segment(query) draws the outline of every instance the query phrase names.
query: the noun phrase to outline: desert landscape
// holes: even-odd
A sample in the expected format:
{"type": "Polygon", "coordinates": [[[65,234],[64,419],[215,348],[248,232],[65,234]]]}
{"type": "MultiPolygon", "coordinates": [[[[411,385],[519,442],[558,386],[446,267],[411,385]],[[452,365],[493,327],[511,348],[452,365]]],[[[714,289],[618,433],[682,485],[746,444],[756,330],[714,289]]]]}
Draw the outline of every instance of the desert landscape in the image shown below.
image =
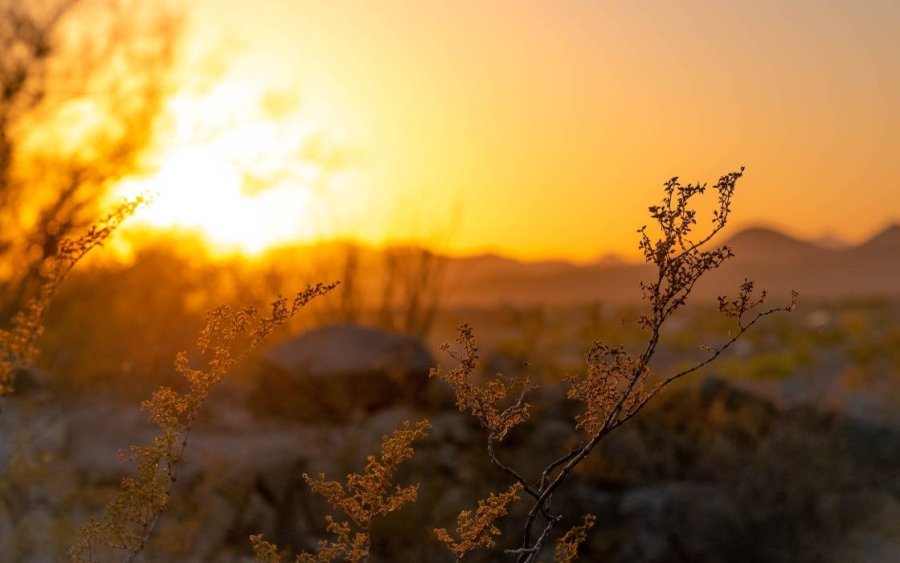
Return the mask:
{"type": "Polygon", "coordinates": [[[900,13],[892,3],[692,4],[678,10],[658,1],[596,6],[581,2],[470,5],[259,2],[140,3],[134,0],[0,1],[0,428],[0,562],[329,562],[333,561],[894,562],[900,559],[900,203],[896,196],[899,75],[870,70],[900,66],[894,28],[900,13]]]}

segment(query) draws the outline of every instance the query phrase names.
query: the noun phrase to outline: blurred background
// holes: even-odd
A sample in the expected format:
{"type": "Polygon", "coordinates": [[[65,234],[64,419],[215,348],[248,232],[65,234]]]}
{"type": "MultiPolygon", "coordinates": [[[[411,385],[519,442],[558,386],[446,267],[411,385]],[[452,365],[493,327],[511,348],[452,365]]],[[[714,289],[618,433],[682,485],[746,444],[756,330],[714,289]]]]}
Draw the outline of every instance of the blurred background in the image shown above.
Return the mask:
{"type": "MultiPolygon", "coordinates": [[[[180,349],[193,354],[205,311],[221,303],[261,306],[313,283],[341,280],[338,290],[317,300],[239,365],[213,396],[194,436],[174,503],[146,560],[242,561],[250,558],[249,534],[261,532],[284,548],[311,549],[323,534],[327,507],[308,492],[299,475],[323,470],[335,478],[357,469],[401,419],[430,418],[435,428],[401,479],[422,482],[419,501],[385,520],[373,536],[373,558],[398,561],[440,560],[446,554],[427,536],[487,492],[508,486],[485,456],[482,430],[454,408],[449,390],[426,376],[430,365],[454,363],[437,349],[464,323],[472,324],[481,349],[483,375],[528,376],[540,384],[532,421],[512,434],[502,454],[527,470],[540,468],[578,438],[564,379],[584,370],[584,356],[594,339],[636,350],[646,337],[635,321],[644,312],[639,284],[653,273],[638,251],[638,233],[668,178],[711,183],[744,165],[730,222],[719,238],[737,256],[696,286],[691,304],[668,325],[653,370],[664,375],[697,360],[734,331],[714,304],[749,277],[778,305],[801,293],[796,311],[768,319],[702,373],[675,386],[601,445],[559,501],[573,522],[589,511],[599,518],[583,551],[586,561],[896,561],[900,548],[900,190],[900,110],[900,5],[893,2],[622,3],[556,2],[378,3],[202,0],[188,3],[126,0],[0,0],[0,320],[4,329],[39,288],[61,240],[78,236],[125,197],[148,193],[154,199],[74,269],[51,305],[37,365],[17,377],[17,390],[0,411],[0,560],[59,561],[81,523],[99,512],[129,468],[115,454],[153,435],[139,402],[161,385],[181,385],[172,363],[180,349]]],[[[699,230],[710,224],[714,196],[700,207],[699,230]]]]}

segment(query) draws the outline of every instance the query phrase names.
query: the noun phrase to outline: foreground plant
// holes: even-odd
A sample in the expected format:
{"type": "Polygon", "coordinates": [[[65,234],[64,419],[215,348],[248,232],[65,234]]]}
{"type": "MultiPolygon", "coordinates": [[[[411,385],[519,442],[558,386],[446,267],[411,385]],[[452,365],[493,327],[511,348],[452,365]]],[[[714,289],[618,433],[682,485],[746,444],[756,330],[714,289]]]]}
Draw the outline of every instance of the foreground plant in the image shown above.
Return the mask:
{"type": "Polygon", "coordinates": [[[14,375],[17,370],[26,368],[31,365],[38,353],[36,342],[44,332],[43,322],[52,300],[63,282],[78,262],[92,250],[102,245],[117,228],[140,207],[148,202],[147,198],[141,196],[124,202],[105,218],[91,226],[85,234],[76,239],[65,239],[60,242],[56,254],[45,260],[41,267],[42,281],[36,295],[25,302],[23,308],[13,317],[11,329],[0,331],[0,397],[14,393],[14,375]]]}
{"type": "Polygon", "coordinates": [[[118,555],[124,561],[132,561],[146,546],[170,500],[171,489],[176,481],[179,468],[183,465],[185,453],[193,426],[211,391],[234,365],[260,344],[265,337],[296,315],[311,300],[332,290],[337,284],[316,284],[299,293],[291,300],[280,298],[273,302],[270,315],[262,318],[254,307],[236,309],[228,306],[220,306],[207,314],[206,324],[197,341],[197,347],[207,361],[203,369],[191,369],[186,352],[179,353],[175,361],[175,370],[186,379],[188,389],[180,392],[168,387],[159,388],[142,406],[160,431],[148,444],[132,447],[127,458],[138,462],[135,474],[122,480],[120,489],[100,520],[92,520],[81,530],[77,542],[70,550],[71,560],[79,562],[96,562],[118,555]]]}
{"type": "MultiPolygon", "coordinates": [[[[764,309],[765,291],[756,296],[752,282],[745,281],[735,299],[719,297],[719,311],[734,321],[735,327],[725,342],[706,350],[706,358],[672,374],[654,374],[651,369],[651,363],[658,348],[665,323],[684,306],[697,282],[707,273],[718,268],[734,254],[727,246],[707,248],[709,243],[726,225],[737,180],[742,176],[743,169],[721,177],[713,187],[719,203],[713,213],[711,228],[699,236],[693,235],[698,216],[692,200],[707,191],[706,184],[681,184],[676,177],[665,182],[663,202],[648,209],[657,227],[652,234],[646,225],[637,231],[641,236],[639,246],[646,261],[655,267],[655,280],[641,284],[642,297],[650,309],[636,321],[647,335],[641,351],[635,354],[600,341],[595,341],[586,356],[586,373],[571,377],[567,397],[582,404],[581,412],[574,419],[574,427],[581,435],[578,445],[548,464],[539,474],[530,478],[503,462],[497,455],[496,447],[512,429],[528,419],[530,409],[525,397],[532,386],[526,381],[519,382],[499,376],[480,386],[470,382],[480,359],[471,328],[464,325],[459,331],[460,354],[451,354],[459,366],[448,372],[436,368],[431,375],[449,383],[455,391],[459,410],[470,412],[487,431],[487,450],[492,463],[511,478],[528,499],[530,505],[523,523],[519,547],[506,551],[520,563],[534,562],[551,538],[564,515],[550,509],[553,496],[604,437],[639,413],[649,401],[670,384],[699,370],[716,359],[765,316],[794,309],[797,293],[793,294],[789,305],[764,309]]],[[[589,514],[583,526],[563,536],[557,546],[557,558],[570,561],[594,520],[589,514]]],[[[438,538],[445,542],[458,559],[485,543],[448,542],[446,531],[438,531],[438,538]]]]}
{"type": "Polygon", "coordinates": [[[514,501],[519,499],[519,493],[522,489],[522,484],[514,483],[506,492],[497,494],[490,493],[487,499],[478,500],[478,506],[474,513],[470,510],[462,510],[457,519],[456,538],[444,528],[436,528],[434,532],[438,540],[444,543],[449,550],[460,560],[468,553],[480,548],[489,549],[496,545],[496,537],[501,535],[501,531],[496,527],[496,521],[507,514],[507,506],[514,501]]]}
{"type": "MultiPolygon", "coordinates": [[[[368,456],[366,466],[362,473],[352,473],[347,476],[346,485],[336,481],[328,481],[323,473],[314,478],[304,473],[303,478],[312,491],[320,495],[336,510],[343,513],[346,519],[338,522],[331,516],[326,516],[326,530],[334,536],[333,540],[320,540],[317,553],[303,552],[296,557],[297,563],[328,563],[336,561],[360,562],[368,559],[370,547],[371,527],[374,520],[385,516],[416,500],[419,485],[398,486],[393,483],[394,475],[401,464],[414,456],[412,443],[425,437],[431,425],[426,419],[411,427],[407,421],[390,435],[382,437],[381,454],[368,456]]],[[[263,563],[280,563],[282,559],[277,546],[264,540],[261,535],[250,536],[257,562],[263,563]]]]}
{"type": "Polygon", "coordinates": [[[583,517],[583,523],[573,527],[557,540],[555,548],[554,559],[554,563],[569,563],[577,559],[578,555],[578,548],[586,541],[589,531],[594,525],[596,521],[596,517],[590,514],[583,517]]]}

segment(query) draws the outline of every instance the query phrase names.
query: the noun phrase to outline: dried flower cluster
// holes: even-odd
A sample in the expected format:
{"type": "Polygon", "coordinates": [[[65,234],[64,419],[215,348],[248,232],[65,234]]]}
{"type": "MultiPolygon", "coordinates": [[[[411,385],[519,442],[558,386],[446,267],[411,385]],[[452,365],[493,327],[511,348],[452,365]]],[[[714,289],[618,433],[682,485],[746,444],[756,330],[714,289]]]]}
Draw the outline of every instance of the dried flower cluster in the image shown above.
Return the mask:
{"type": "Polygon", "coordinates": [[[254,559],[257,563],[282,563],[282,555],[276,545],[270,542],[264,540],[262,534],[250,535],[250,540],[253,547],[254,559]]]}
{"type": "MultiPolygon", "coordinates": [[[[419,485],[398,486],[392,482],[400,465],[414,456],[413,441],[424,439],[430,426],[428,420],[421,420],[413,427],[406,421],[390,435],[382,438],[381,455],[369,455],[363,473],[350,473],[346,479],[346,485],[336,481],[328,481],[323,473],[314,478],[304,473],[304,479],[312,491],[322,496],[334,509],[343,513],[347,520],[339,522],[331,516],[326,516],[326,530],[336,537],[332,540],[320,540],[317,553],[303,552],[296,557],[297,563],[327,563],[340,560],[355,562],[365,560],[369,554],[371,525],[375,519],[385,516],[416,500],[419,485]]],[[[258,561],[262,563],[281,562],[277,546],[263,540],[261,534],[250,537],[258,561]]]]}
{"type": "Polygon", "coordinates": [[[582,524],[573,527],[556,541],[554,563],[569,563],[577,559],[578,549],[587,539],[589,530],[593,527],[596,521],[596,517],[589,514],[584,517],[582,524]]]}
{"type": "Polygon", "coordinates": [[[42,279],[37,295],[27,300],[21,310],[14,316],[12,326],[9,330],[0,330],[0,397],[10,394],[14,391],[14,375],[17,369],[28,367],[34,360],[38,352],[36,342],[43,332],[43,320],[51,302],[59,287],[76,264],[90,251],[100,245],[117,229],[120,224],[148,201],[146,197],[140,196],[124,202],[105,218],[90,227],[87,233],[76,239],[65,239],[60,242],[56,255],[46,260],[40,267],[42,279]]]}
{"type": "Polygon", "coordinates": [[[509,504],[518,499],[523,487],[520,483],[514,483],[507,491],[499,494],[490,493],[487,499],[480,499],[474,513],[470,510],[464,510],[458,516],[457,520],[456,539],[444,528],[435,529],[434,532],[438,539],[446,544],[448,549],[460,560],[468,553],[480,548],[493,548],[496,544],[495,538],[501,534],[495,523],[498,519],[507,514],[509,504]]]}
{"type": "Polygon", "coordinates": [[[457,343],[463,348],[461,353],[454,352],[447,343],[440,348],[458,362],[458,366],[447,372],[438,367],[432,368],[428,376],[443,380],[452,386],[456,397],[456,405],[460,411],[469,411],[481,424],[487,430],[492,441],[502,441],[511,429],[528,420],[530,406],[524,399],[526,394],[531,388],[528,380],[519,381],[499,375],[480,386],[470,382],[479,361],[478,349],[470,325],[462,325],[458,330],[457,343]],[[499,404],[503,402],[517,386],[521,388],[520,395],[516,402],[502,410],[499,404]]]}
{"type": "MultiPolygon", "coordinates": [[[[419,489],[419,485],[394,486],[394,475],[402,463],[412,458],[415,453],[412,443],[425,437],[432,425],[426,420],[420,420],[413,428],[407,421],[390,435],[381,438],[381,456],[368,455],[364,472],[347,474],[347,484],[327,480],[321,472],[315,479],[304,473],[303,478],[312,491],[322,496],[334,509],[344,513],[347,519],[339,522],[331,516],[325,516],[326,530],[334,536],[333,540],[320,540],[317,553],[302,552],[294,559],[298,563],[329,563],[333,561],[365,561],[369,556],[369,540],[373,521],[403,507],[406,503],[415,502],[419,489]]],[[[262,539],[262,534],[250,536],[256,560],[261,563],[281,563],[281,557],[277,546],[262,539]]]]}
{"type": "Polygon", "coordinates": [[[576,428],[584,429],[588,435],[593,435],[610,422],[613,412],[626,392],[627,394],[621,410],[626,413],[630,412],[643,396],[643,387],[648,371],[647,366],[639,367],[640,360],[620,348],[613,348],[602,342],[596,341],[586,356],[587,371],[585,375],[570,378],[570,386],[566,394],[569,399],[582,402],[584,406],[583,413],[575,416],[576,428]]]}
{"type": "Polygon", "coordinates": [[[175,370],[187,380],[188,390],[180,392],[168,387],[161,387],[142,405],[159,431],[149,444],[132,447],[126,458],[138,462],[135,475],[124,478],[118,493],[108,505],[102,519],[92,521],[81,530],[78,541],[69,552],[74,561],[94,562],[117,552],[124,552],[126,561],[131,561],[140,553],[151,536],[161,515],[168,505],[171,489],[176,480],[178,469],[183,463],[190,432],[211,390],[237,362],[241,360],[269,334],[288,320],[311,300],[330,291],[337,284],[318,284],[298,293],[292,301],[282,297],[273,302],[270,315],[261,318],[253,307],[237,309],[227,306],[221,306],[208,313],[205,326],[198,337],[197,346],[207,362],[203,369],[190,368],[187,353],[181,352],[175,360],[175,370]]]}
{"type": "Polygon", "coordinates": [[[298,559],[305,562],[320,561],[323,553],[334,554],[325,559],[329,561],[336,559],[333,555],[343,556],[347,561],[358,561],[368,557],[370,528],[373,520],[399,509],[406,504],[416,500],[419,485],[393,486],[393,477],[400,465],[414,456],[413,441],[424,438],[430,426],[428,421],[422,420],[412,429],[407,421],[390,436],[383,437],[380,456],[368,455],[364,473],[350,473],[346,479],[346,486],[336,481],[327,481],[323,473],[314,478],[304,473],[304,479],[312,491],[322,496],[333,508],[345,514],[349,521],[339,523],[328,517],[328,530],[337,536],[337,542],[323,542],[317,555],[302,553],[298,559]]]}
{"type": "Polygon", "coordinates": [[[651,283],[642,283],[643,298],[650,304],[651,312],[640,319],[641,325],[653,332],[680,307],[685,303],[695,284],[706,273],[717,268],[733,255],[731,249],[726,246],[703,249],[726,225],[737,180],[742,177],[743,171],[743,167],[739,172],[733,172],[721,177],[714,187],[718,197],[718,207],[713,213],[713,228],[698,238],[693,238],[694,227],[697,223],[696,211],[692,206],[692,200],[695,196],[704,194],[707,188],[706,184],[681,184],[676,176],[664,184],[664,196],[661,205],[649,206],[649,212],[657,224],[659,238],[653,241],[646,225],[638,230],[641,236],[639,247],[648,263],[655,265],[657,270],[657,279],[651,283]]]}

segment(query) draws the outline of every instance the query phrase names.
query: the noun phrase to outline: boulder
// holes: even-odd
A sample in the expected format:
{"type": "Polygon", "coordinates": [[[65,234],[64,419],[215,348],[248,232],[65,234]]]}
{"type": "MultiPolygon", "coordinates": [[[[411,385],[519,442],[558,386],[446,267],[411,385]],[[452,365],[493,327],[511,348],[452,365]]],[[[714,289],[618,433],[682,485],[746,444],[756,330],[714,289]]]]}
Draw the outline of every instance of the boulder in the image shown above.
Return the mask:
{"type": "Polygon", "coordinates": [[[614,561],[643,562],[692,561],[741,561],[752,560],[752,546],[748,542],[749,531],[743,521],[740,508],[725,491],[715,486],[683,482],[675,482],[630,490],[622,497],[619,512],[626,524],[625,540],[614,561]]]}
{"type": "Polygon", "coordinates": [[[434,360],[422,342],[416,338],[375,328],[352,325],[332,325],[313,330],[283,342],[272,349],[262,359],[259,379],[253,404],[264,413],[285,416],[298,420],[345,421],[401,402],[414,403],[423,398],[430,368],[434,365],[434,360]]]}

